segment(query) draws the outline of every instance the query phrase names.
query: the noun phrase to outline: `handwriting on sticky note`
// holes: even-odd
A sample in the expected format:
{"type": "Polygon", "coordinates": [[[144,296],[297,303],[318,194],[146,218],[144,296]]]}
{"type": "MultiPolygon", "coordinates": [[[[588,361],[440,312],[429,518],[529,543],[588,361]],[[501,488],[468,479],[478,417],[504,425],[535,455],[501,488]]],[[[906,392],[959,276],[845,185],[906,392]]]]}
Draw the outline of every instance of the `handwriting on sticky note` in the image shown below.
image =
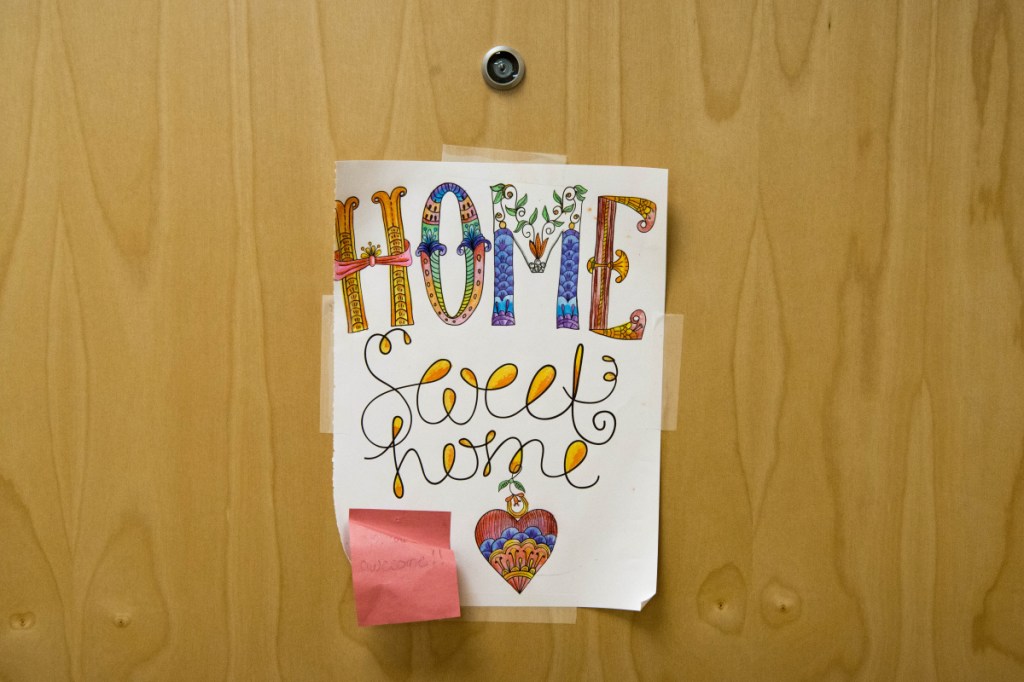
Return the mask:
{"type": "MultiPolygon", "coordinates": [[[[418,557],[406,558],[378,559],[369,561],[365,559],[360,561],[360,571],[379,572],[413,570],[413,571],[443,564],[445,559],[440,550],[432,549],[429,555],[420,554],[418,557]]],[[[385,546],[385,542],[377,546],[385,546]]]]}
{"type": "Polygon", "coordinates": [[[349,514],[352,573],[358,624],[364,626],[459,617],[460,609],[454,554],[450,548],[450,512],[361,509],[351,509],[349,514]]]}

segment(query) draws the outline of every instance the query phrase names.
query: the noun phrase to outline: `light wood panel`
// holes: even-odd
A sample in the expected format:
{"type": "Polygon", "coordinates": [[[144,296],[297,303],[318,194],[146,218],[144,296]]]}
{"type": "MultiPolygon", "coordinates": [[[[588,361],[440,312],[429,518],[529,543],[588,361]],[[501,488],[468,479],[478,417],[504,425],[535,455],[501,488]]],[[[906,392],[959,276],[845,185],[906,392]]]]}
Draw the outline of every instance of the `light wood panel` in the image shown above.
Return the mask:
{"type": "Polygon", "coordinates": [[[345,679],[349,678],[1022,679],[1024,664],[1024,11],[1017,2],[736,0],[548,2],[90,2],[9,0],[0,7],[0,631],[0,679],[345,679]],[[358,629],[332,512],[330,437],[319,433],[320,296],[330,290],[332,162],[335,158],[438,158],[443,143],[567,154],[570,163],[622,163],[670,167],[669,310],[687,315],[677,432],[665,434],[659,595],[639,614],[581,611],[576,625],[441,623],[358,629]],[[479,57],[497,42],[515,45],[530,63],[527,83],[507,94],[482,87],[479,57]]]}

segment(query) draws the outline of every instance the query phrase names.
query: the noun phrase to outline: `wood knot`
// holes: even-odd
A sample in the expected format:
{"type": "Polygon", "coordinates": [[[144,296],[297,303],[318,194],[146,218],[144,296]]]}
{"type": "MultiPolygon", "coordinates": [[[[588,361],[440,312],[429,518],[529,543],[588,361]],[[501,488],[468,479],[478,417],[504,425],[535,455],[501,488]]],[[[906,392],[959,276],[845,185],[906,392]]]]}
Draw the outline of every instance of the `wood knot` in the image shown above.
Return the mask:
{"type": "Polygon", "coordinates": [[[774,627],[780,627],[795,621],[800,617],[802,608],[802,599],[796,591],[773,580],[765,586],[762,592],[761,608],[763,617],[768,624],[774,627]]]}
{"type": "Polygon", "coordinates": [[[116,627],[121,628],[127,628],[131,624],[132,620],[130,614],[126,613],[118,613],[113,615],[113,622],[116,627]]]}
{"type": "Polygon", "coordinates": [[[745,620],[747,593],[745,582],[737,567],[730,563],[710,572],[698,592],[698,609],[700,618],[725,634],[735,634],[741,631],[745,620]]]}
{"type": "Polygon", "coordinates": [[[11,629],[16,630],[31,629],[35,623],[35,617],[34,613],[29,611],[30,612],[16,613],[12,614],[9,621],[11,629]]]}

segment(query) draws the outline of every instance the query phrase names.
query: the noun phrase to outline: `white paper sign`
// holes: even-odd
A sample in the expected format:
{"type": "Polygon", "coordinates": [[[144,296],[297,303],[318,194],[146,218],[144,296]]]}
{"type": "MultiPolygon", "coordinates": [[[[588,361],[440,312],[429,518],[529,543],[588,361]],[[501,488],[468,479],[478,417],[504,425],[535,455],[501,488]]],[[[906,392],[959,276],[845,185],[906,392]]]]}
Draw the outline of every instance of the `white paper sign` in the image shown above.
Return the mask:
{"type": "Polygon", "coordinates": [[[336,179],[334,477],[337,520],[347,552],[349,508],[451,510],[451,545],[456,557],[463,606],[579,606],[638,610],[656,591],[667,190],[667,170],[592,166],[399,162],[338,162],[336,179]]]}

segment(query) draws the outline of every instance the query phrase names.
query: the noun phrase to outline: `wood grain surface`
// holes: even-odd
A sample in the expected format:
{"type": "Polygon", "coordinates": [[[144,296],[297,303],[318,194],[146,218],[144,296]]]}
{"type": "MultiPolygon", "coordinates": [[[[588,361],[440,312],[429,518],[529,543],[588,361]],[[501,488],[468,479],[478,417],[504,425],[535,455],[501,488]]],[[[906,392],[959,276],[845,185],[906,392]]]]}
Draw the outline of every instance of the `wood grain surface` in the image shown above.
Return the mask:
{"type": "Polygon", "coordinates": [[[1011,0],[693,0],[216,2],[5,0],[0,9],[0,678],[9,680],[648,679],[1009,680],[1024,677],[1024,4],[1011,0]],[[451,622],[359,629],[332,509],[330,436],[319,433],[320,303],[331,284],[333,159],[345,158],[439,158],[443,143],[565,154],[570,162],[659,166],[670,168],[668,311],[687,315],[677,430],[664,436],[659,594],[641,614],[580,610],[576,625],[451,622]],[[504,94],[483,87],[478,61],[489,46],[513,44],[530,64],[525,85],[504,94]]]}

